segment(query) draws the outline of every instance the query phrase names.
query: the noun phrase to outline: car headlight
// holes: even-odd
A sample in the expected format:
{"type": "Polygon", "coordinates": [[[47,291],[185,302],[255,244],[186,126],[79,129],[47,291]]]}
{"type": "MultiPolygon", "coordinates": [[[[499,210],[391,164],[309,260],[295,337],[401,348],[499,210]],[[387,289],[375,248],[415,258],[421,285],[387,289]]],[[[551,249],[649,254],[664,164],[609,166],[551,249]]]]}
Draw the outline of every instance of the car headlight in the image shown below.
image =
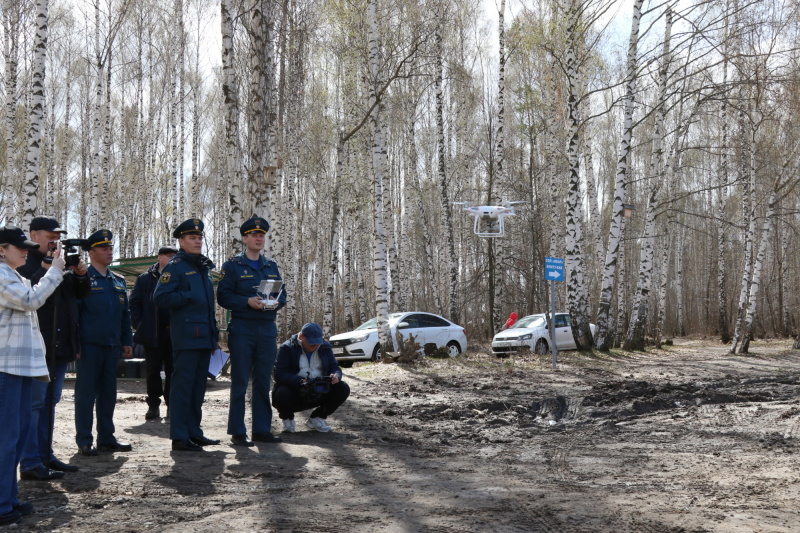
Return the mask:
{"type": "Polygon", "coordinates": [[[350,338],[350,342],[353,343],[358,343],[366,341],[369,337],[369,334],[363,334],[363,335],[352,337],[350,338]]]}
{"type": "Polygon", "coordinates": [[[526,334],[519,337],[519,340],[526,341],[524,340],[529,340],[532,338],[532,334],[530,333],[528,334],[526,334]]]}

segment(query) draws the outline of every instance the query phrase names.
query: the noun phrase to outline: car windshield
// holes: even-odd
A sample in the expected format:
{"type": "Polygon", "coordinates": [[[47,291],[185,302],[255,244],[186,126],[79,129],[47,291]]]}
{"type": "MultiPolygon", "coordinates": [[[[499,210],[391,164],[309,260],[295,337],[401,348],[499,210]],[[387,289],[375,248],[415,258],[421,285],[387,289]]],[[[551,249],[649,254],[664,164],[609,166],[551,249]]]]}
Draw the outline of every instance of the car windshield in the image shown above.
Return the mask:
{"type": "MultiPolygon", "coordinates": [[[[378,319],[379,318],[375,317],[362,324],[356,328],[356,331],[360,330],[371,329],[377,329],[377,323],[378,319]]],[[[396,322],[404,313],[395,313],[389,315],[389,322],[392,323],[396,322]]]]}
{"type": "Polygon", "coordinates": [[[546,326],[546,321],[544,315],[535,315],[531,316],[524,317],[516,322],[510,329],[519,328],[531,328],[542,327],[546,326]]]}

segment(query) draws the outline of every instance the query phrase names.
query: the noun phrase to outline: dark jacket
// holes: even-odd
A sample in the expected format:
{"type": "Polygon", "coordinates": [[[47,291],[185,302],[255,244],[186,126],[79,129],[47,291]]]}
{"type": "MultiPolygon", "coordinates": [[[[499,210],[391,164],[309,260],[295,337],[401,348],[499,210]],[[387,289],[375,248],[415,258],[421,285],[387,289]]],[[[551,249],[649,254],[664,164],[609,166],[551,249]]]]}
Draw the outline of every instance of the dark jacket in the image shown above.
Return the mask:
{"type": "Polygon", "coordinates": [[[159,348],[162,342],[168,342],[169,328],[169,311],[165,309],[159,309],[153,302],[153,294],[159,279],[158,262],[137,278],[130,297],[131,322],[135,332],[133,338],[134,342],[149,348],[159,348]]]}
{"type": "Polygon", "coordinates": [[[218,345],[218,331],[216,322],[214,293],[210,273],[214,266],[210,260],[202,255],[193,255],[180,250],[164,268],[157,284],[153,297],[154,305],[170,310],[170,331],[174,350],[216,349],[218,345]]]}
{"type": "Polygon", "coordinates": [[[242,253],[232,257],[223,264],[217,288],[217,298],[220,305],[224,308],[229,309],[233,320],[253,320],[264,323],[265,326],[272,329],[272,334],[277,337],[277,330],[275,323],[277,312],[286,304],[286,290],[280,290],[278,294],[270,295],[273,299],[277,296],[279,304],[276,310],[259,310],[251,308],[248,304],[248,299],[254,296],[258,296],[256,289],[262,280],[281,280],[281,276],[275,262],[263,256],[259,257],[258,269],[254,269],[243,251],[242,253]]]}
{"type": "MultiPolygon", "coordinates": [[[[62,283],[37,311],[40,328],[46,346],[47,362],[51,372],[53,363],[60,364],[68,363],[76,360],[76,356],[80,351],[78,299],[86,296],[90,290],[90,280],[88,275],[78,276],[70,270],[66,270],[62,283]]],[[[25,264],[17,271],[26,278],[31,280],[31,284],[35,285],[48,271],[40,266],[45,255],[37,250],[30,250],[25,264]]]]}
{"type": "Polygon", "coordinates": [[[132,336],[131,323],[126,284],[124,278],[108,269],[106,276],[102,276],[91,264],[88,268],[88,274],[91,284],[89,294],[79,301],[81,343],[86,344],[92,344],[102,346],[132,346],[132,336]]]}
{"type": "MultiPolygon", "coordinates": [[[[274,371],[275,384],[288,386],[294,388],[299,388],[303,378],[298,375],[300,368],[300,357],[305,357],[304,351],[297,335],[294,335],[283,343],[278,349],[274,371]]],[[[331,346],[328,342],[324,342],[317,350],[322,364],[322,376],[328,376],[334,373],[341,381],[342,372],[334,355],[331,346]]]]}

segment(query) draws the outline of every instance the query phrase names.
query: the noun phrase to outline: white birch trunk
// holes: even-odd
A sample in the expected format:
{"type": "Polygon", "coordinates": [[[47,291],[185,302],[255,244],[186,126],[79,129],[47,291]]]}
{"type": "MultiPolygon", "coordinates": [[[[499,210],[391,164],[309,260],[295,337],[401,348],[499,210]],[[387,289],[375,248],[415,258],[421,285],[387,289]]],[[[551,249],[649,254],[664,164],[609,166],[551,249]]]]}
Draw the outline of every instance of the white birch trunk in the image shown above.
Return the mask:
{"type": "Polygon", "coordinates": [[[4,182],[2,191],[3,195],[3,201],[0,205],[0,215],[5,219],[17,218],[12,206],[21,204],[16,197],[15,176],[16,172],[14,139],[16,130],[18,36],[17,37],[19,18],[17,11],[19,4],[14,0],[3,0],[3,12],[5,75],[5,101],[6,115],[5,119],[6,133],[6,164],[3,170],[4,182]]]}
{"type": "Polygon", "coordinates": [[[600,299],[599,298],[595,345],[598,350],[609,350],[611,341],[608,325],[612,293],[614,288],[617,262],[621,244],[620,234],[623,215],[623,205],[626,199],[628,160],[632,138],[634,103],[637,75],[639,27],[643,0],[633,0],[632,26],[628,46],[624,104],[624,122],[616,173],[613,212],[609,234],[600,299]]]}
{"type": "MultiPolygon", "coordinates": [[[[373,216],[374,228],[374,238],[373,261],[377,325],[382,352],[391,351],[392,343],[388,322],[389,307],[388,302],[386,251],[384,220],[383,185],[383,179],[382,172],[385,167],[384,160],[386,156],[383,143],[383,136],[379,111],[381,105],[375,105],[370,118],[373,130],[372,147],[372,153],[374,208],[373,216]]],[[[378,97],[377,88],[379,81],[379,52],[377,10],[377,0],[369,0],[367,6],[368,52],[369,56],[370,90],[370,101],[375,104],[378,97]]]]}
{"type": "MultiPolygon", "coordinates": [[[[436,98],[437,144],[438,152],[438,176],[439,180],[442,210],[442,222],[446,232],[449,280],[449,320],[459,324],[458,301],[458,268],[455,253],[453,223],[446,169],[446,157],[444,119],[443,78],[443,54],[441,33],[437,32],[435,36],[437,49],[435,86],[436,98]]],[[[501,53],[501,72],[504,67],[504,54],[501,53]]],[[[503,41],[503,36],[501,32],[501,49],[503,41]]],[[[499,113],[502,114],[502,101],[499,113]]]]}
{"type": "Polygon", "coordinates": [[[244,220],[242,181],[240,169],[239,132],[239,99],[238,78],[236,74],[233,40],[233,28],[231,6],[231,0],[220,0],[221,15],[223,84],[222,89],[224,99],[225,111],[226,172],[229,208],[228,224],[229,240],[224,255],[239,247],[241,243],[239,228],[244,220]]]}
{"type": "Polygon", "coordinates": [[[742,339],[741,346],[738,353],[743,354],[748,352],[752,334],[752,330],[756,312],[762,274],[769,241],[769,237],[773,226],[773,222],[776,214],[776,193],[773,191],[770,196],[768,203],[768,208],[765,220],[761,232],[760,242],[758,252],[753,267],[753,272],[748,297],[749,303],[742,329],[742,339]]]}
{"type": "MultiPolygon", "coordinates": [[[[755,193],[755,153],[754,140],[755,130],[751,128],[751,133],[742,135],[743,144],[742,151],[747,156],[745,160],[747,165],[742,174],[748,177],[743,185],[742,192],[742,213],[748,228],[745,236],[744,247],[744,263],[734,333],[731,343],[730,353],[738,353],[739,344],[742,340],[744,321],[745,321],[753,269],[753,252],[756,228],[756,218],[754,197],[755,193]]],[[[740,122],[744,131],[746,123],[743,110],[740,114],[740,122]]]]}
{"type": "Polygon", "coordinates": [[[47,49],[48,27],[48,0],[36,0],[36,28],[33,54],[31,100],[31,108],[29,118],[29,124],[25,179],[23,190],[23,197],[24,209],[21,224],[23,228],[28,228],[32,219],[37,213],[37,196],[39,185],[39,162],[41,149],[42,129],[44,121],[46,53],[47,49]]]}
{"type": "Polygon", "coordinates": [[[656,230],[656,213],[659,206],[658,195],[661,184],[666,181],[667,177],[662,164],[663,153],[662,140],[664,134],[665,110],[667,95],[667,84],[669,69],[671,62],[671,50],[670,45],[672,25],[672,12],[668,6],[665,15],[665,32],[658,81],[658,91],[652,149],[650,175],[650,194],[647,208],[645,230],[640,251],[640,268],[633,308],[633,313],[624,344],[624,350],[645,350],[645,331],[649,316],[650,294],[654,264],[654,245],[656,230]]]}
{"type": "Polygon", "coordinates": [[[583,250],[582,203],[580,188],[580,142],[579,131],[581,120],[580,116],[578,87],[580,79],[577,57],[577,48],[580,31],[579,25],[581,20],[576,2],[572,1],[567,13],[568,22],[567,35],[568,42],[567,59],[569,130],[568,156],[570,177],[569,184],[565,245],[566,249],[566,264],[569,275],[567,283],[568,303],[572,320],[572,332],[579,350],[591,350],[593,344],[590,323],[585,275],[585,267],[583,250]]]}

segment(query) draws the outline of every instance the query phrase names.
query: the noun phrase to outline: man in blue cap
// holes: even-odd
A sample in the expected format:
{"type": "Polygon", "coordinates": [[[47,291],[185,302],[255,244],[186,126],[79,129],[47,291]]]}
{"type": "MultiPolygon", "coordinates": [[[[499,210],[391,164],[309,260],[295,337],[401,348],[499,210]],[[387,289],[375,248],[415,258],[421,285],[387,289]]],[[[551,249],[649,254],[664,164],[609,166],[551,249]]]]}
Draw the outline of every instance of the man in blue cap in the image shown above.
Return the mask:
{"type": "Polygon", "coordinates": [[[253,375],[252,400],[252,437],[254,441],[273,443],[282,440],[271,434],[272,411],[269,394],[271,377],[277,350],[277,328],[275,322],[278,310],[286,304],[286,292],[282,289],[274,290],[269,296],[279,303],[275,306],[268,306],[263,297],[256,292],[262,281],[281,282],[281,277],[276,263],[262,254],[269,225],[265,218],[253,217],[241,224],[240,231],[245,250],[224,263],[217,289],[217,298],[221,306],[231,311],[231,320],[228,327],[228,343],[231,355],[231,381],[228,432],[234,445],[250,447],[255,444],[247,438],[245,422],[245,398],[249,379],[253,375]]]}
{"type": "Polygon", "coordinates": [[[202,406],[205,396],[210,355],[218,346],[218,329],[216,323],[214,293],[210,272],[215,266],[202,252],[204,223],[199,219],[194,218],[182,222],[173,232],[173,237],[178,239],[180,250],[164,268],[154,291],[153,301],[156,306],[168,309],[170,313],[170,332],[173,348],[173,371],[170,395],[170,435],[173,451],[201,451],[203,446],[216,445],[221,441],[205,437],[200,426],[202,418],[202,406]]]}
{"type": "Polygon", "coordinates": [[[96,456],[99,450],[124,452],[132,450],[132,445],[116,440],[113,417],[117,395],[116,369],[120,354],[127,358],[132,356],[132,334],[128,298],[124,278],[108,269],[113,260],[112,231],[101,229],[89,236],[85,244],[90,260],[88,271],[91,287],[90,293],[79,301],[79,315],[81,352],[77,362],[77,375],[75,385],[75,411],[76,441],[81,455],[96,456]],[[95,406],[97,417],[97,448],[93,447],[92,425],[95,406]]]}
{"type": "MultiPolygon", "coordinates": [[[[294,413],[316,407],[311,413],[307,423],[308,427],[320,432],[329,432],[332,428],[326,424],[327,417],[335,412],[349,396],[350,388],[342,379],[342,372],[333,354],[331,345],[324,340],[321,325],[312,322],[304,325],[299,334],[294,335],[279,347],[275,368],[275,387],[273,391],[272,402],[283,421],[284,432],[295,433],[294,413]],[[328,392],[318,392],[310,395],[305,392],[315,381],[319,382],[321,378],[328,378],[330,384],[328,392]]],[[[321,389],[326,388],[323,381],[321,389]]]]}

